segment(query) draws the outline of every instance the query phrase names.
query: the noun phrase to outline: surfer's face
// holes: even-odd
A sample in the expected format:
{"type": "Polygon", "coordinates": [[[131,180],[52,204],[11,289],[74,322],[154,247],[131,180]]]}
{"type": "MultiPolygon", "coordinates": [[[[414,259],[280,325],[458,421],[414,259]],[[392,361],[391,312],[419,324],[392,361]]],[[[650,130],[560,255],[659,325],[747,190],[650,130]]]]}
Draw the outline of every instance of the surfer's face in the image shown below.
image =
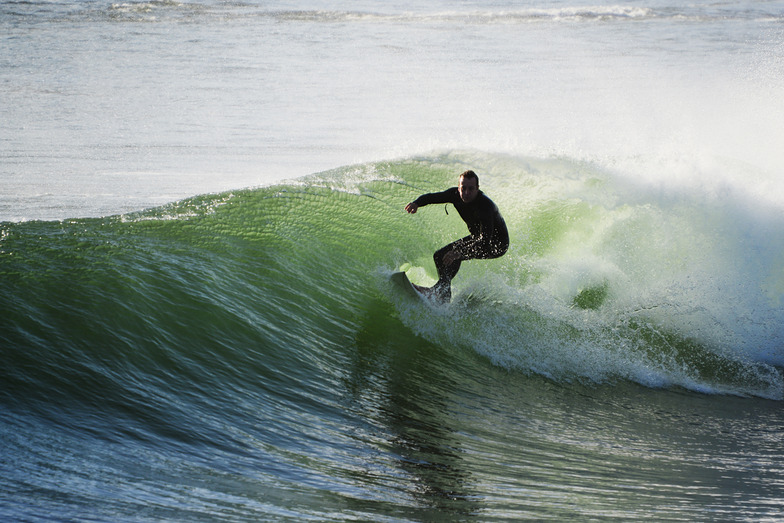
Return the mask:
{"type": "Polygon", "coordinates": [[[467,178],[460,176],[458,188],[461,200],[466,203],[471,203],[477,196],[479,191],[478,186],[478,180],[474,178],[467,178]]]}

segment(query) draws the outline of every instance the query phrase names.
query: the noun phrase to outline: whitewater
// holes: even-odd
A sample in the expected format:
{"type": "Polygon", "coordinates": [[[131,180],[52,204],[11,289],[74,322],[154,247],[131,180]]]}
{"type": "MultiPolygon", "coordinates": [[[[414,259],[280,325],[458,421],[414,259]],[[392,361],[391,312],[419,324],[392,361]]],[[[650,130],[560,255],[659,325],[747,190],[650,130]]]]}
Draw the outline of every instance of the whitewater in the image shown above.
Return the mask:
{"type": "Polygon", "coordinates": [[[763,520],[781,517],[781,402],[784,398],[784,156],[784,68],[784,2],[572,2],[338,3],[164,2],[9,1],[0,5],[0,277],[0,517],[10,521],[311,520],[467,521],[538,520],[763,520]],[[388,279],[398,269],[423,286],[436,281],[432,252],[467,232],[456,211],[435,205],[408,216],[403,207],[421,194],[451,187],[466,169],[473,169],[509,225],[511,248],[501,259],[466,262],[454,283],[453,303],[442,307],[406,295],[388,279]]]}

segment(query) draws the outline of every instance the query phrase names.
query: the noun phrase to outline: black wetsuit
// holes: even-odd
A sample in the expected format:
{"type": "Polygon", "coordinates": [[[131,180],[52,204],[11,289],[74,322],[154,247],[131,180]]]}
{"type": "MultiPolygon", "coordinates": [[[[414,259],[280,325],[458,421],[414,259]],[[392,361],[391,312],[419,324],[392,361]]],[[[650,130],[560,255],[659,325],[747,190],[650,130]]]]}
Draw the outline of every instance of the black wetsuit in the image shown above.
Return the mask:
{"type": "Polygon", "coordinates": [[[433,258],[440,278],[434,289],[447,301],[451,294],[451,281],[458,272],[462,261],[472,259],[488,259],[500,257],[507,252],[509,245],[509,236],[505,222],[496,205],[481,190],[472,202],[466,203],[461,200],[457,186],[442,192],[425,194],[416,199],[413,203],[419,207],[431,204],[452,203],[468,227],[470,235],[460,239],[436,251],[433,258]],[[461,256],[451,264],[446,265],[443,260],[444,255],[453,249],[461,256]]]}

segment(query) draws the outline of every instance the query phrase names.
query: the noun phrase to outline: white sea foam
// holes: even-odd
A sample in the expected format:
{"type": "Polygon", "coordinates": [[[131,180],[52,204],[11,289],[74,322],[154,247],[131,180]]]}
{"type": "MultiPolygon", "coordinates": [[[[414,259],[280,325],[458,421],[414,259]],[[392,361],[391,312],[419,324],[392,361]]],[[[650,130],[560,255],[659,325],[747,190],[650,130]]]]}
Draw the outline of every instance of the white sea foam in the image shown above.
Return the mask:
{"type": "MultiPolygon", "coordinates": [[[[780,212],[753,207],[741,192],[715,194],[681,187],[663,192],[591,164],[560,159],[542,160],[465,152],[441,157],[445,164],[472,165],[482,174],[482,186],[504,212],[513,242],[509,253],[498,261],[466,262],[454,284],[454,302],[451,308],[424,315],[413,310],[406,323],[435,342],[475,350],[502,366],[539,374],[561,381],[586,380],[600,382],[627,379],[649,386],[680,386],[699,391],[784,398],[784,380],[772,366],[784,366],[784,314],[781,306],[784,287],[784,222],[780,212]]],[[[430,256],[423,256],[409,272],[420,281],[434,277],[430,256]]]]}

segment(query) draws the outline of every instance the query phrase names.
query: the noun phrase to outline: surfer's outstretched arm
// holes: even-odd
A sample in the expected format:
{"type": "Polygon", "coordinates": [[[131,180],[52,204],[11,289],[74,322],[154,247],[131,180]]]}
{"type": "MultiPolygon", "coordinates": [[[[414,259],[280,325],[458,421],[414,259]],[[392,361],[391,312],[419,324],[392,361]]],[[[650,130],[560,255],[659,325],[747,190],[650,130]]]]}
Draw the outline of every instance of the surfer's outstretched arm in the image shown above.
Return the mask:
{"type": "Polygon", "coordinates": [[[428,205],[438,203],[454,203],[459,197],[457,187],[441,192],[424,194],[405,206],[407,212],[412,214],[417,212],[418,208],[428,205]]]}

